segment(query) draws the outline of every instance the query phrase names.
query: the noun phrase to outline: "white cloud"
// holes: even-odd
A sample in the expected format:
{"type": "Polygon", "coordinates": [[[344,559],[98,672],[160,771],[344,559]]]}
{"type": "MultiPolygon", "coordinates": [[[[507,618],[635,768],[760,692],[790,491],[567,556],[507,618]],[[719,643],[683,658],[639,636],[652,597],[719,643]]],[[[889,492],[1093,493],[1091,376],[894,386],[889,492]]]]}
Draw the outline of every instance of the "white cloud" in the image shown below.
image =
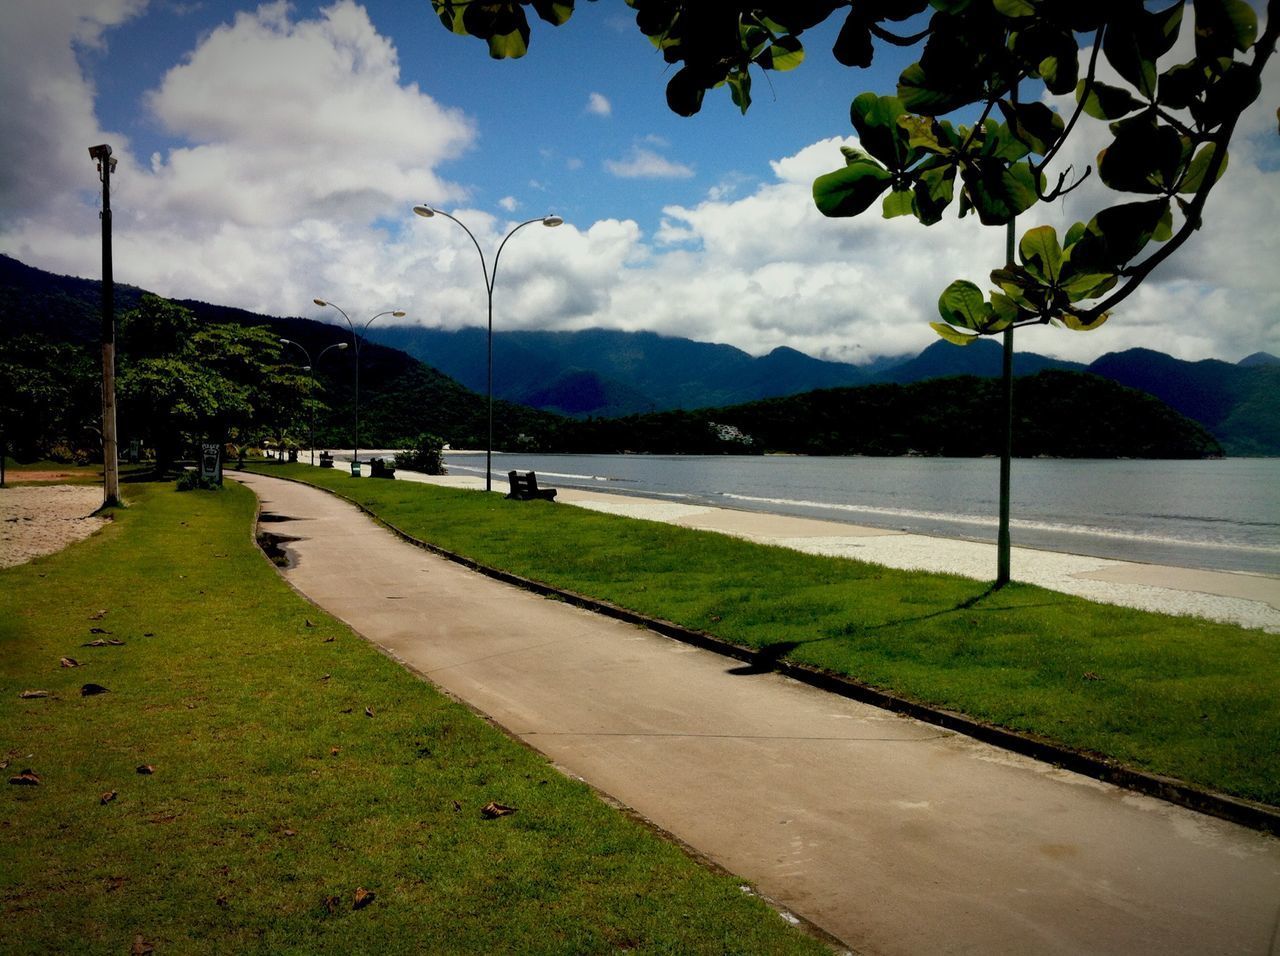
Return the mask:
{"type": "Polygon", "coordinates": [[[611,116],[612,112],[612,107],[610,101],[604,95],[597,92],[593,92],[589,94],[586,111],[594,115],[605,117],[611,116]]]}
{"type": "MultiPolygon", "coordinates": [[[[10,133],[0,144],[0,249],[34,265],[72,274],[97,275],[99,255],[94,174],[84,147],[110,141],[120,158],[116,194],[116,278],[158,291],[281,314],[314,314],[312,296],[331,297],[357,315],[403,306],[413,321],[449,327],[483,324],[486,307],[480,263],[468,237],[444,216],[428,220],[407,215],[412,202],[430,201],[463,219],[490,256],[529,205],[505,195],[487,210],[467,208],[465,191],[435,171],[473,145],[474,124],[400,78],[396,51],[355,3],[344,0],[305,20],[280,3],[246,13],[203,37],[185,60],[169,72],[147,101],[156,122],[183,139],[180,147],[135,158],[125,137],[100,128],[93,113],[93,86],[82,77],[71,43],[98,44],[140,4],[103,0],[88,17],[77,0],[23,4],[0,37],[0,81],[10,133]]],[[[883,220],[875,208],[855,219],[827,220],[812,206],[812,179],[841,165],[840,139],[828,139],[778,157],[766,170],[725,177],[694,205],[667,204],[652,236],[631,221],[575,222],[551,230],[529,224],[504,247],[494,298],[497,328],[622,328],[728,342],[758,354],[784,344],[809,353],[850,360],[915,351],[932,343],[937,296],[951,279],[963,276],[988,288],[988,272],[1002,257],[1003,232],[953,217],[929,229],[909,219],[883,220]]],[[[1096,333],[1031,329],[1019,334],[1019,348],[1082,359],[1138,344],[1184,356],[1237,358],[1259,348],[1280,353],[1279,192],[1272,109],[1280,96],[1280,70],[1273,69],[1233,148],[1230,169],[1211,200],[1204,228],[1096,333]]],[[[613,176],[660,179],[693,176],[660,137],[646,137],[606,167],[613,176]]],[[[1093,182],[1018,226],[1089,218],[1103,199],[1093,182]]],[[[1075,142],[1064,162],[1093,165],[1101,140],[1075,142]]],[[[529,190],[547,191],[550,182],[529,180],[529,190]]]]}
{"type": "Polygon", "coordinates": [[[620,160],[605,160],[604,167],[609,173],[620,178],[688,178],[694,176],[694,170],[688,165],[672,161],[645,147],[637,145],[632,147],[626,157],[620,160]]]}

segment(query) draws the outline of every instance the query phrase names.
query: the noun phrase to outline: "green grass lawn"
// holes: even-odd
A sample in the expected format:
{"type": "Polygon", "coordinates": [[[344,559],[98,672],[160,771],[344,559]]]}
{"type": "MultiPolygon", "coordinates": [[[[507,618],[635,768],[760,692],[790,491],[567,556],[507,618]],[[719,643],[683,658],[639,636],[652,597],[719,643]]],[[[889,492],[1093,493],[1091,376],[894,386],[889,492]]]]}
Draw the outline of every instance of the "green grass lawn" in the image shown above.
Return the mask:
{"type": "Polygon", "coordinates": [[[421,539],[490,565],[848,676],[901,695],[1236,796],[1280,806],[1280,638],[1255,630],[1098,604],[1041,588],[1016,584],[990,595],[986,584],[957,576],[895,570],[848,560],[807,555],[714,534],[541,502],[509,502],[500,496],[399,481],[353,480],[345,472],[297,466],[262,466],[262,472],[302,478],[357,500],[397,527],[421,539]]]}
{"type": "Polygon", "coordinates": [[[556,772],[545,760],[430,688],[290,590],[252,544],[253,496],[231,481],[223,491],[176,493],[171,483],[126,485],[127,505],[101,533],[56,555],[0,572],[0,756],[4,780],[30,767],[42,780],[38,786],[5,785],[0,821],[0,952],[127,953],[139,935],[159,953],[617,952],[823,952],[730,878],[716,875],[556,772]],[[493,800],[518,811],[488,820],[480,809],[493,800]],[[358,887],[375,894],[371,905],[353,908],[358,887]],[[47,699],[19,699],[22,690],[48,690],[47,699]],[[80,695],[89,682],[107,687],[107,694],[80,695]],[[94,639],[124,644],[86,647],[94,639]]]}

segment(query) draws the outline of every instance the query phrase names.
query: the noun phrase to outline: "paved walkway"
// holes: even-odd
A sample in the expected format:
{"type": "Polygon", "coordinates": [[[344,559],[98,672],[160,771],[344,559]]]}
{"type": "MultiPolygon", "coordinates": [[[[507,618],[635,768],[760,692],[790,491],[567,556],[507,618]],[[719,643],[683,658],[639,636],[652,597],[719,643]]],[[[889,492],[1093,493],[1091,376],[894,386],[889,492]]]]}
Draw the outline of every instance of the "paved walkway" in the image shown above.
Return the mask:
{"type": "Polygon", "coordinates": [[[400,541],[333,496],[299,485],[247,474],[237,477],[259,494],[263,510],[294,519],[271,528],[299,538],[288,547],[296,563],[283,574],[301,592],[443,688],[485,713],[570,772],[582,777],[863,953],[1275,953],[1280,890],[1280,840],[1121,790],[803,685],[493,581],[400,541]]]}

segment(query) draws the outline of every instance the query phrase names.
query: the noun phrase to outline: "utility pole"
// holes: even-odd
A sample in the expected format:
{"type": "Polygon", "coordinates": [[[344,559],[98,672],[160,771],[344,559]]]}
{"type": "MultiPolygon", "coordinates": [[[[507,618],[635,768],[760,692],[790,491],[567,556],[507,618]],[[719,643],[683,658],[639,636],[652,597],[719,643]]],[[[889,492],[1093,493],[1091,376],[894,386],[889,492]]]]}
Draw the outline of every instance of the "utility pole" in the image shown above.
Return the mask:
{"type": "MultiPolygon", "coordinates": [[[[1014,344],[1013,327],[1003,329],[1002,373],[1001,388],[1002,420],[1004,430],[1000,463],[999,486],[999,519],[997,549],[997,568],[996,589],[1011,583],[1011,550],[1010,531],[1011,467],[1014,422],[1013,415],[1013,358],[1014,344]]],[[[1007,224],[1006,243],[1006,263],[1011,266],[1014,262],[1015,230],[1014,220],[1007,224]]]]}
{"type": "Polygon", "coordinates": [[[110,145],[104,144],[89,148],[89,155],[96,161],[102,187],[102,210],[100,214],[102,241],[102,299],[101,342],[103,366],[102,389],[102,427],[104,474],[104,507],[119,506],[118,455],[118,443],[116,430],[114,292],[112,268],[110,189],[110,176],[116,165],[110,145]]]}

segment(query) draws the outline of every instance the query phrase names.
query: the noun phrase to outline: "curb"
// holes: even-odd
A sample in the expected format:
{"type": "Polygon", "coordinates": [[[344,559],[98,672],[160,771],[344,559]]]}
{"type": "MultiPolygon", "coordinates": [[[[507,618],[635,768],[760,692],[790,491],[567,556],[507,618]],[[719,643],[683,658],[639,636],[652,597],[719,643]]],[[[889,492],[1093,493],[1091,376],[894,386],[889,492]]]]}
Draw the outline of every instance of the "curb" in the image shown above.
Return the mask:
{"type": "Polygon", "coordinates": [[[992,725],[953,711],[930,706],[810,665],[764,657],[755,649],[735,644],[711,634],[637,612],[617,605],[485,565],[475,560],[413,537],[346,495],[294,478],[263,474],[267,477],[306,485],[344,500],[408,543],[491,578],[611,618],[643,628],[696,647],[775,672],[821,690],[907,716],[1076,773],[1275,836],[1280,836],[1280,808],[1199,788],[1179,779],[1152,774],[1027,734],[992,725]]]}

